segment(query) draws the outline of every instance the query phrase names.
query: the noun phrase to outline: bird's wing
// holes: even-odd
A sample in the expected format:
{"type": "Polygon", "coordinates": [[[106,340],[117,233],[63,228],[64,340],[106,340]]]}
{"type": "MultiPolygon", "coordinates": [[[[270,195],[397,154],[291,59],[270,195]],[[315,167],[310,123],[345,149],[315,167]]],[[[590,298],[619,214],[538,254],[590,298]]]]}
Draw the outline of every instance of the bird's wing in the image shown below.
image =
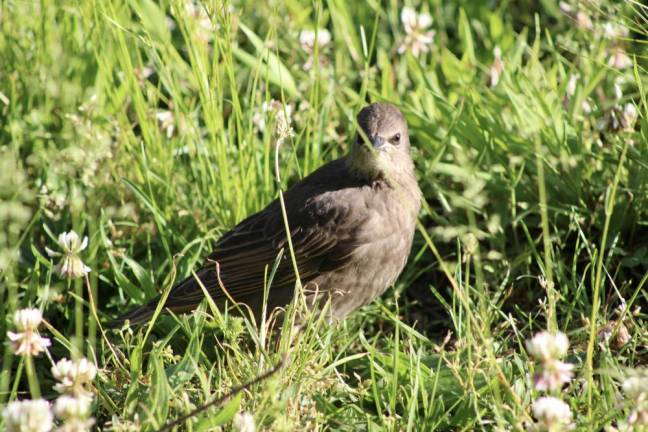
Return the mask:
{"type": "MultiPolygon", "coordinates": [[[[263,293],[266,275],[269,275],[275,261],[283,249],[283,254],[272,282],[271,289],[281,286],[294,285],[296,278],[290,255],[284,222],[279,204],[276,200],[264,210],[246,219],[220,239],[205,264],[197,273],[201,283],[216,301],[230,296],[237,301],[242,301],[248,296],[263,293]]],[[[293,248],[301,282],[305,283],[313,279],[322,272],[342,267],[348,260],[354,248],[354,229],[362,222],[359,218],[349,217],[354,208],[350,203],[332,196],[327,199],[312,195],[303,202],[303,194],[286,194],[286,204],[293,248]]],[[[205,296],[195,277],[191,276],[172,289],[165,306],[173,310],[185,310],[198,304],[205,296]]]]}

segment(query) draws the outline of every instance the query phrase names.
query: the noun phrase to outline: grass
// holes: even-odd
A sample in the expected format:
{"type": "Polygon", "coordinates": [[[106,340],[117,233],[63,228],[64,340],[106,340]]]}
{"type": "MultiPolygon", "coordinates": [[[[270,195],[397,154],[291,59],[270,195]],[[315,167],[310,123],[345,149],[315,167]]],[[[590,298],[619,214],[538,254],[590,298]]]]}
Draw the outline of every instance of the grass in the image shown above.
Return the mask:
{"type": "Polygon", "coordinates": [[[93,415],[101,430],[155,430],[263,373],[285,358],[285,365],[271,377],[182,423],[177,430],[229,429],[237,412],[250,412],[259,430],[523,430],[532,420],[531,403],[544,393],[535,390],[529,376],[538,368],[525,352],[524,341],[545,328],[567,332],[571,345],[567,361],[575,365],[575,379],[555,394],[571,405],[577,430],[623,427],[635,406],[621,390],[622,381],[648,362],[648,289],[648,140],[646,46],[648,10],[636,1],[583,3],[569,15],[551,1],[486,2],[429,0],[413,6],[433,16],[434,43],[418,57],[397,51],[406,36],[397,2],[212,2],[188,9],[183,1],[7,1],[0,3],[0,334],[11,330],[14,311],[31,305],[42,310],[46,321],[40,332],[53,340],[47,355],[25,359],[3,348],[0,382],[0,406],[14,399],[56,398],[50,366],[59,358],[87,356],[101,369],[93,384],[93,415]],[[137,330],[107,331],[100,324],[162,292],[195,269],[220,235],[318,166],[347,152],[355,129],[354,116],[367,100],[387,100],[400,106],[409,122],[419,183],[426,197],[412,253],[402,277],[383,297],[333,328],[314,316],[300,334],[222,314],[206,303],[195,314],[175,317],[160,315],[154,325],[137,330]],[[54,248],[57,234],[74,229],[90,239],[80,258],[92,269],[85,281],[60,279],[43,248],[54,248]],[[273,98],[290,107],[294,133],[276,152],[274,129],[287,108],[265,112],[260,107],[273,98]],[[317,28],[330,30],[332,42],[309,53],[300,46],[300,31],[317,28]],[[498,84],[492,85],[495,46],[501,49],[503,68],[498,84]],[[632,55],[632,65],[609,64],[617,49],[632,55]],[[594,28],[580,28],[574,20],[578,9],[591,19],[594,28]],[[629,29],[628,35],[605,36],[605,24],[629,29]],[[639,117],[628,125],[622,109],[633,104],[639,117]]]}

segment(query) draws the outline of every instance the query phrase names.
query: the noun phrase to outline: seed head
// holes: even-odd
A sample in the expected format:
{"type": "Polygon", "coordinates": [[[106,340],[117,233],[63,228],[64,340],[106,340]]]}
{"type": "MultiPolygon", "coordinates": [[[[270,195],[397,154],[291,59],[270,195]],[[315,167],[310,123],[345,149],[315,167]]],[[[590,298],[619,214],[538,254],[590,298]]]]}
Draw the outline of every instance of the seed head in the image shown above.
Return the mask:
{"type": "Polygon", "coordinates": [[[2,413],[4,419],[7,432],[47,432],[52,429],[53,417],[50,408],[50,404],[44,400],[40,399],[38,400],[26,400],[10,402],[4,409],[2,413]]]}

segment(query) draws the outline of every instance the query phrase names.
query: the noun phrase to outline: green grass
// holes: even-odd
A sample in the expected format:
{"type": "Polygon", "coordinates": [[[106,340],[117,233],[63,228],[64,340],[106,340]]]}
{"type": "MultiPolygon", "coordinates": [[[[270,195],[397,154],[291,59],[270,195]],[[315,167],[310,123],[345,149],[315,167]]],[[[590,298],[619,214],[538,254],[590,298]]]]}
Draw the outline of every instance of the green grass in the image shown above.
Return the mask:
{"type": "MultiPolygon", "coordinates": [[[[553,1],[424,1],[414,6],[433,15],[434,44],[419,57],[397,51],[405,36],[398,2],[313,1],[201,3],[212,29],[205,31],[179,0],[8,1],[0,5],[0,335],[12,329],[13,311],[30,306],[41,308],[47,323],[40,330],[53,341],[48,354],[35,358],[35,375],[43,398],[54,399],[51,360],[84,354],[101,369],[94,383],[93,415],[102,430],[155,430],[269,369],[285,356],[286,363],[275,375],[182,424],[179,430],[229,429],[235,412],[251,412],[259,430],[522,430],[531,419],[530,404],[540,396],[529,377],[537,367],[527,354],[523,342],[541,329],[564,330],[572,342],[567,360],[575,365],[575,379],[557,395],[570,404],[578,430],[597,430],[623,424],[634,407],[619,387],[626,375],[648,363],[648,199],[647,10],[637,2],[602,1],[582,6],[595,28],[581,30],[553,1]],[[268,334],[267,326],[220,314],[206,303],[196,315],[159,317],[152,328],[102,332],[94,314],[104,323],[161,292],[196,268],[218,237],[247,215],[262,208],[296,180],[349,150],[355,128],[353,117],[369,99],[397,103],[408,119],[419,183],[426,199],[408,266],[393,289],[334,328],[314,317],[301,333],[292,333],[288,324],[268,334]],[[44,247],[54,248],[56,235],[72,229],[89,237],[89,247],[80,256],[92,270],[87,280],[68,283],[57,275],[44,247]],[[254,121],[271,98],[291,105],[294,135],[275,153],[277,115],[267,115],[263,133],[254,121]],[[332,33],[331,45],[316,50],[312,71],[303,70],[309,56],[299,45],[299,31],[324,27],[332,33]],[[634,104],[639,115],[636,123],[621,131],[612,124],[625,104],[634,104]],[[501,49],[504,71],[496,87],[486,83],[496,45],[501,49]],[[631,337],[623,346],[598,338],[605,325],[617,330],[623,325],[631,337]],[[610,67],[607,60],[618,47],[633,55],[634,65],[624,69],[610,67]],[[627,27],[630,34],[614,38],[603,37],[604,23],[627,27]],[[155,116],[170,110],[173,132],[155,116]]],[[[35,397],[25,361],[6,347],[2,351],[0,402],[35,397]]]]}

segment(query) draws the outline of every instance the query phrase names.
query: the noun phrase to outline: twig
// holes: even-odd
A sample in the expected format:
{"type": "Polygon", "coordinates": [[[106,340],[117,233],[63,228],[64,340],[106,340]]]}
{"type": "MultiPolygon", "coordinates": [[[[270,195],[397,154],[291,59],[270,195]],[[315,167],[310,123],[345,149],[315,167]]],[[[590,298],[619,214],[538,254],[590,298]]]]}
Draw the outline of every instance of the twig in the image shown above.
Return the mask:
{"type": "Polygon", "coordinates": [[[200,407],[162,427],[158,432],[166,432],[171,431],[173,427],[177,426],[200,413],[213,406],[218,405],[243,391],[248,389],[254,385],[263,381],[269,378],[282,368],[285,364],[286,358],[284,355],[276,366],[271,369],[249,381],[237,387],[232,388],[228,393],[200,407]]]}

